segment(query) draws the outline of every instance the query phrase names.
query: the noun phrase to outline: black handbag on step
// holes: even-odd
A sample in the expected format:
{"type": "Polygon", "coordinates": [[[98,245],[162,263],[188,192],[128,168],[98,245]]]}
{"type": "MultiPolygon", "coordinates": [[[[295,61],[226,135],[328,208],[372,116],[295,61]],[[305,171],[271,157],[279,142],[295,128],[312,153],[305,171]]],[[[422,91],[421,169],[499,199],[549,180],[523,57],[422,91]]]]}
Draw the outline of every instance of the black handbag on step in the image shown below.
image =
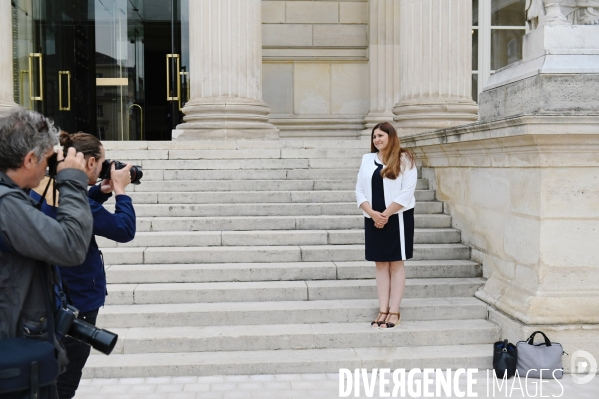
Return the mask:
{"type": "Polygon", "coordinates": [[[514,376],[517,368],[517,350],[516,346],[510,343],[506,339],[503,341],[498,341],[493,344],[493,367],[496,377],[503,379],[506,374],[508,379],[514,376]]]}

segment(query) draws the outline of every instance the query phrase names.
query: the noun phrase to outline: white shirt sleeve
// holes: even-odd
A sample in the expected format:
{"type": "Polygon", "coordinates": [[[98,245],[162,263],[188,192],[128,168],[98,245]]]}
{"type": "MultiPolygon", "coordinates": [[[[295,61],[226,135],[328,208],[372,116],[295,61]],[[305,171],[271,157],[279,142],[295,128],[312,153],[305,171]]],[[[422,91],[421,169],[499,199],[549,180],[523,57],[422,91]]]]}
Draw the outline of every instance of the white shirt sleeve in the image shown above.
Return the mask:
{"type": "Polygon", "coordinates": [[[402,173],[402,185],[401,189],[397,194],[393,200],[393,201],[401,205],[405,208],[411,207],[414,202],[414,195],[417,183],[418,175],[416,165],[410,169],[405,169],[402,173]]]}
{"type": "Polygon", "coordinates": [[[358,209],[363,202],[367,202],[368,200],[366,196],[365,190],[362,183],[361,176],[362,166],[360,166],[360,169],[357,176],[357,180],[355,192],[358,209]]]}

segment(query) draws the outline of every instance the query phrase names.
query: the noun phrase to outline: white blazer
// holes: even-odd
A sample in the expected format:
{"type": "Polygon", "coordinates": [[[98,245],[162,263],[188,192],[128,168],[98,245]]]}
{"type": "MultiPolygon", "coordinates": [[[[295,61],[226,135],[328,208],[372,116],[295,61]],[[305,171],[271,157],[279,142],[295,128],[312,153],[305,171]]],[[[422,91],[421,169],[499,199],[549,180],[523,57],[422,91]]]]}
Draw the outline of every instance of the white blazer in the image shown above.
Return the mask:
{"type": "MultiPolygon", "coordinates": [[[[404,162],[405,168],[401,174],[394,180],[383,178],[383,182],[386,208],[393,202],[404,206],[396,213],[400,213],[415,207],[415,198],[414,194],[417,182],[417,167],[407,169],[409,162],[403,154],[401,161],[404,162]]],[[[381,163],[377,158],[377,153],[368,153],[363,156],[361,165],[358,173],[355,193],[358,207],[364,202],[372,203],[372,177],[377,168],[375,164],[375,159],[381,163]]],[[[363,210],[363,215],[369,218],[371,217],[363,210]]]]}

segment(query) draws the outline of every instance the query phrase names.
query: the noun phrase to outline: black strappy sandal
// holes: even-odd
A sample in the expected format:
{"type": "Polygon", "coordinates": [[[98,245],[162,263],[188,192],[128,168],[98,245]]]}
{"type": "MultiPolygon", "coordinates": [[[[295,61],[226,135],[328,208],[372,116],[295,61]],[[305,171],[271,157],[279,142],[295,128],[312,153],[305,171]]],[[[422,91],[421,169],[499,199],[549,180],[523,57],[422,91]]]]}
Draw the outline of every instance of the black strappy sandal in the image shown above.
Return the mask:
{"type": "Polygon", "coordinates": [[[380,327],[380,328],[385,330],[388,329],[392,329],[400,325],[401,319],[401,315],[399,311],[396,313],[389,312],[389,315],[394,315],[398,316],[398,320],[396,323],[386,322],[380,324],[383,325],[383,324],[387,327],[380,327]]]}
{"type": "Polygon", "coordinates": [[[383,317],[381,320],[381,316],[385,316],[389,314],[388,312],[383,312],[379,311],[379,313],[376,319],[372,322],[371,323],[371,327],[375,328],[380,327],[381,324],[383,324],[386,317],[383,317]]]}

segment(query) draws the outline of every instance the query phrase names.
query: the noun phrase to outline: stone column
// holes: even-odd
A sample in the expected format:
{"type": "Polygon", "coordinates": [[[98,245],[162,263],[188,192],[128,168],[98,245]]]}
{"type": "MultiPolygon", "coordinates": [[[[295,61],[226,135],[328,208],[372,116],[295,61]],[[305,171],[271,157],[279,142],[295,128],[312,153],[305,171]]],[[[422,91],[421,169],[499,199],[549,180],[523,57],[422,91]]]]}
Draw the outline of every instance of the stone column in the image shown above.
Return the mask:
{"type": "Polygon", "coordinates": [[[478,108],[471,96],[471,69],[472,35],[471,30],[472,0],[400,0],[400,57],[401,87],[400,100],[393,110],[398,131],[402,135],[466,124],[476,122],[478,108]]]}
{"type": "Polygon", "coordinates": [[[393,108],[400,99],[399,86],[400,88],[399,51],[399,30],[400,0],[370,0],[369,45],[370,91],[370,111],[365,120],[365,129],[361,136],[369,139],[373,127],[378,123],[392,121],[394,117],[393,108]]]}
{"type": "Polygon", "coordinates": [[[0,71],[3,71],[0,74],[0,117],[8,114],[17,105],[14,100],[13,65],[12,18],[12,6],[10,1],[2,1],[0,4],[0,71]]]}
{"type": "Polygon", "coordinates": [[[173,134],[173,138],[180,140],[211,139],[218,138],[278,138],[278,129],[268,121],[269,108],[262,99],[262,49],[261,0],[195,0],[189,2],[191,99],[183,109],[185,123],[179,125],[173,134]]]}

